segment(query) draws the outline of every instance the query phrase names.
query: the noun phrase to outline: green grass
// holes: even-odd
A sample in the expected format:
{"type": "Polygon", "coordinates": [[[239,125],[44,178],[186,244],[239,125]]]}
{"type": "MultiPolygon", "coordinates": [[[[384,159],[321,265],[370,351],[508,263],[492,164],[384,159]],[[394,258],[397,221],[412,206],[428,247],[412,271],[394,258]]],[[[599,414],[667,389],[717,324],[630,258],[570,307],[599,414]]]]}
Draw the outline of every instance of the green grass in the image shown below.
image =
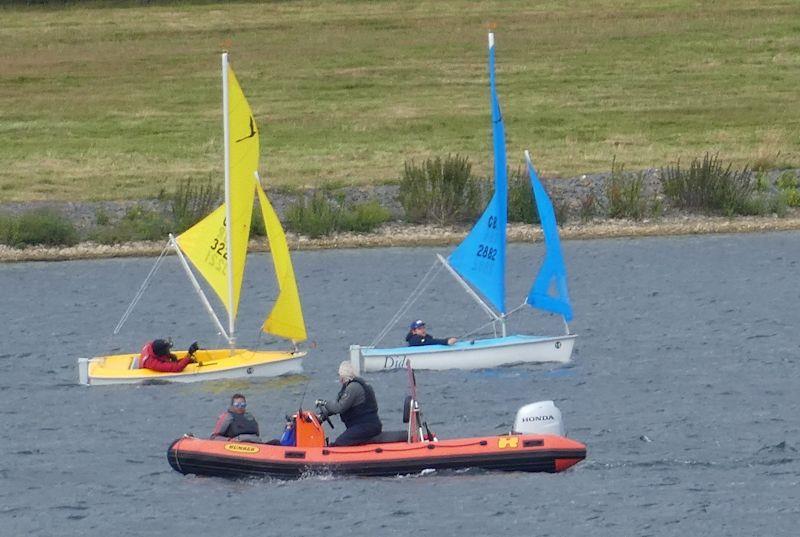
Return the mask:
{"type": "Polygon", "coordinates": [[[524,148],[531,148],[542,176],[568,175],[604,170],[613,154],[631,169],[662,166],[710,151],[741,167],[770,168],[800,165],[800,114],[786,112],[800,109],[797,74],[800,63],[800,3],[794,0],[752,1],[626,0],[541,2],[442,0],[413,3],[360,1],[240,3],[178,2],[144,7],[132,2],[114,7],[70,5],[66,7],[0,7],[3,58],[0,74],[0,201],[43,199],[131,199],[155,196],[162,187],[172,192],[187,177],[222,177],[219,51],[225,46],[262,131],[261,174],[270,185],[295,187],[333,181],[348,184],[372,184],[399,180],[404,161],[451,153],[469,156],[475,175],[490,176],[492,163],[486,63],[486,23],[496,23],[498,88],[507,130],[509,167],[519,166],[524,148]]]}

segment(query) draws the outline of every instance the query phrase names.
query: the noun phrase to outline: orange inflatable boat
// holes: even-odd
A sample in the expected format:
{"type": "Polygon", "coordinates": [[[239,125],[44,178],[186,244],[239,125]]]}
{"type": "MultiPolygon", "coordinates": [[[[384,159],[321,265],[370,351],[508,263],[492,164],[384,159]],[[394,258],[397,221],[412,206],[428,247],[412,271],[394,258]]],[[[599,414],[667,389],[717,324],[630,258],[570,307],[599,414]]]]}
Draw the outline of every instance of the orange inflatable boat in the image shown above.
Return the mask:
{"type": "Polygon", "coordinates": [[[513,430],[509,434],[442,440],[437,439],[423,420],[416,398],[413,373],[409,372],[412,393],[405,399],[403,421],[409,425],[402,431],[385,431],[364,445],[343,447],[328,447],[323,425],[314,411],[300,410],[291,418],[294,431],[293,445],[282,446],[251,442],[208,440],[187,435],[173,442],[168,449],[167,456],[169,463],[176,471],[185,474],[231,477],[256,476],[283,478],[295,478],[308,474],[342,474],[364,476],[388,476],[419,473],[427,469],[438,470],[473,468],[496,470],[536,472],[561,472],[586,458],[586,445],[564,437],[560,411],[550,400],[523,406],[517,413],[513,430]]]}

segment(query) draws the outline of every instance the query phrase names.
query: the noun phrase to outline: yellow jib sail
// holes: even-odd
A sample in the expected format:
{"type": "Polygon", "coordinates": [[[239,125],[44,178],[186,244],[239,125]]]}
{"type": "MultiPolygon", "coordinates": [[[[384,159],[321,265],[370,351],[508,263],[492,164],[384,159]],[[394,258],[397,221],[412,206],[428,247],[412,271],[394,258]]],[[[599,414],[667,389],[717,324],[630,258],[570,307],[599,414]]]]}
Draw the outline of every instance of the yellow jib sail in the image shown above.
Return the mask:
{"type": "Polygon", "coordinates": [[[176,238],[181,249],[216,292],[232,319],[236,317],[245,266],[254,198],[254,174],[257,170],[259,158],[259,133],[249,106],[232,69],[228,64],[227,73],[230,179],[229,187],[231,212],[231,245],[228,249],[226,229],[226,204],[220,207],[203,220],[176,238]],[[233,279],[232,283],[233,297],[229,298],[227,267],[228,255],[232,256],[233,279]]]}
{"type": "Polygon", "coordinates": [[[258,195],[263,219],[269,242],[279,289],[279,295],[269,315],[265,321],[262,328],[264,332],[291,339],[297,342],[307,340],[307,335],[297,285],[285,235],[278,218],[261,185],[256,182],[258,195]]]}

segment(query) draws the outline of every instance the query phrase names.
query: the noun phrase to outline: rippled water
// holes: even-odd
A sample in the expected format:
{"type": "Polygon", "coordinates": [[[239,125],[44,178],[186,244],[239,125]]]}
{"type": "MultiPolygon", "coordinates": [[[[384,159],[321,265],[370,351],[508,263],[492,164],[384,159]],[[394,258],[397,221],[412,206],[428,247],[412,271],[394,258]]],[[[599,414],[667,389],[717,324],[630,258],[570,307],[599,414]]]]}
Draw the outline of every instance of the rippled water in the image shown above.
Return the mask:
{"type": "MultiPolygon", "coordinates": [[[[285,413],[318,397],[333,397],[337,389],[335,370],[351,342],[369,343],[432,264],[434,248],[299,252],[294,257],[311,337],[318,344],[305,361],[306,375],[276,379],[179,385],[86,388],[77,385],[76,357],[139,348],[145,339],[168,335],[184,346],[196,338],[209,347],[217,344],[213,328],[173,258],[167,261],[119,337],[108,337],[154,260],[150,259],[0,265],[2,348],[0,352],[0,411],[5,431],[0,442],[0,535],[170,535],[183,534],[330,535],[509,535],[795,535],[800,516],[800,457],[798,356],[800,352],[800,233],[775,234],[565,242],[576,319],[571,327],[579,334],[573,363],[566,367],[537,366],[478,371],[419,372],[420,398],[429,421],[441,438],[508,431],[517,407],[536,400],[554,399],[564,413],[569,436],[588,444],[588,459],[564,474],[538,474],[469,472],[379,479],[314,477],[292,482],[185,477],[171,470],[164,455],[169,442],[185,432],[207,434],[233,391],[244,391],[263,429],[278,434],[285,413]]],[[[484,322],[481,311],[444,273],[410,316],[425,318],[435,336],[458,335],[484,322]]],[[[241,311],[241,343],[253,343],[275,285],[263,256],[252,257],[241,311]]],[[[400,372],[371,375],[387,426],[399,426],[406,377],[400,372]]],[[[509,303],[521,302],[532,277],[528,269],[543,253],[540,245],[510,247],[509,303]]],[[[523,313],[511,328],[556,333],[561,321],[539,314],[523,313]]],[[[386,343],[400,343],[404,330],[398,326],[386,343]]]]}

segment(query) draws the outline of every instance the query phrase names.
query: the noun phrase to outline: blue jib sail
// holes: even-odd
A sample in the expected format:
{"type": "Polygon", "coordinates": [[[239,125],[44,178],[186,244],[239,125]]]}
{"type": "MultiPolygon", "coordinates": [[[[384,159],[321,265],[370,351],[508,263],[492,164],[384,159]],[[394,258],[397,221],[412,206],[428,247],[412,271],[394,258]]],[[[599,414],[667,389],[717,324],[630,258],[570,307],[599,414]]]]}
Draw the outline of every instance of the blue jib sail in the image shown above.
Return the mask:
{"type": "Polygon", "coordinates": [[[566,321],[571,321],[573,314],[568,293],[566,278],[566,270],[561,249],[555,216],[552,204],[532,165],[529,153],[525,151],[525,157],[543,233],[546,252],[544,261],[526,301],[531,306],[543,310],[561,314],[566,321]],[[552,283],[555,283],[555,296],[549,293],[552,283]]]}
{"type": "Polygon", "coordinates": [[[495,85],[495,69],[494,36],[489,33],[489,65],[492,119],[492,129],[494,148],[494,194],[483,214],[463,241],[448,258],[449,264],[493,305],[500,314],[505,313],[505,272],[507,205],[507,169],[504,127],[495,85]]]}

